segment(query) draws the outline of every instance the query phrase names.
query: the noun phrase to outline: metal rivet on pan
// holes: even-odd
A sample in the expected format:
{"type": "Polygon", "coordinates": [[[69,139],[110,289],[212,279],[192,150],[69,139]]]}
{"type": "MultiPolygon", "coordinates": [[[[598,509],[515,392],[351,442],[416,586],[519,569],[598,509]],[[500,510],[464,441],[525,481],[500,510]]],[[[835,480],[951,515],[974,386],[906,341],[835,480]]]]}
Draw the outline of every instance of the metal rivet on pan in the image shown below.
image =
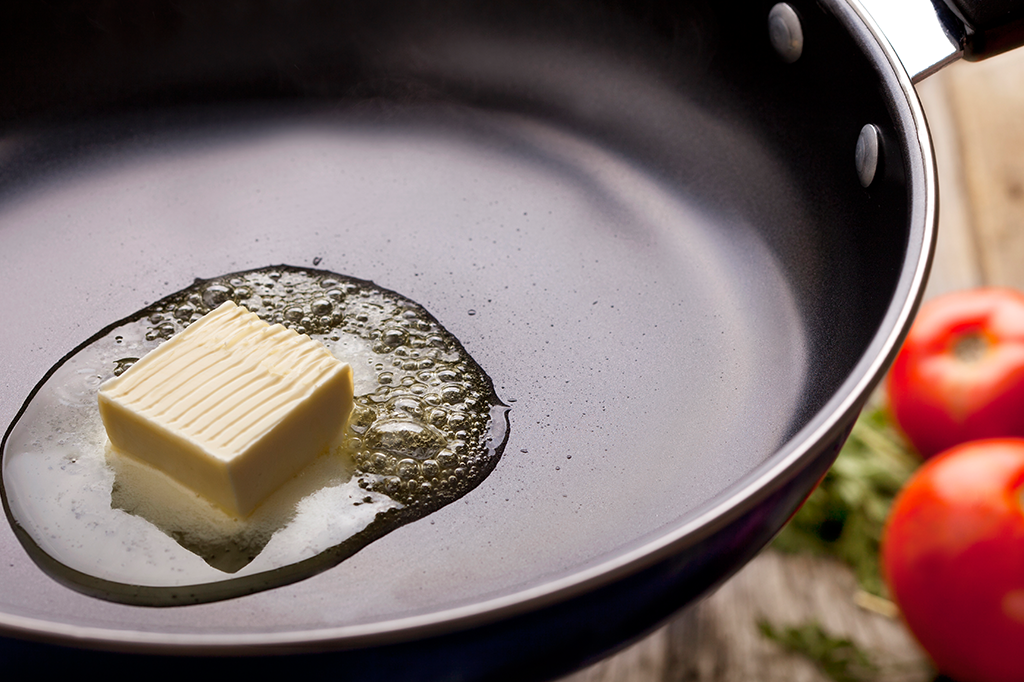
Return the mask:
{"type": "Polygon", "coordinates": [[[871,185],[875,177],[879,164],[881,149],[880,140],[881,134],[879,128],[872,124],[867,124],[862,127],[856,144],[855,157],[856,169],[861,185],[866,188],[871,185]]]}
{"type": "Polygon", "coordinates": [[[769,13],[769,33],[771,42],[774,48],[786,63],[793,63],[801,56],[803,45],[803,34],[800,20],[795,10],[788,3],[778,3],[773,6],[769,13]]]}

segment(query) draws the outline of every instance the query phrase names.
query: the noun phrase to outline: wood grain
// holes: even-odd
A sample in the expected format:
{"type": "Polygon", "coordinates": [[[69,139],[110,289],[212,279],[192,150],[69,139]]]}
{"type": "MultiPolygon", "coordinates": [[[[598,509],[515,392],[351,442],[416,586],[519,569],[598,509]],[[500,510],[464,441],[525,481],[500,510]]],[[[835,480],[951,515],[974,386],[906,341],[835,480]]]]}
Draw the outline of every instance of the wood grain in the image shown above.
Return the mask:
{"type": "Polygon", "coordinates": [[[959,136],[972,222],[977,236],[983,278],[987,283],[1024,289],[1024,50],[1017,50],[978,64],[957,64],[946,73],[950,102],[959,136]]]}

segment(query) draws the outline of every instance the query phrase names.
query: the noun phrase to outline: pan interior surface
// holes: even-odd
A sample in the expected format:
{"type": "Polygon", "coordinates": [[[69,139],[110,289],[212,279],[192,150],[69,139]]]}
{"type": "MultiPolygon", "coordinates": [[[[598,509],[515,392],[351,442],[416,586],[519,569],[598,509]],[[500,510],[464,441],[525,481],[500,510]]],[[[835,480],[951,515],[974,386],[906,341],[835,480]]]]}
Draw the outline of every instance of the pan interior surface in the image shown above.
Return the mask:
{"type": "MultiPolygon", "coordinates": [[[[0,140],[0,316],[8,325],[0,337],[0,423],[9,424],[35,384],[54,363],[97,330],[200,278],[281,263],[318,267],[374,282],[418,301],[464,344],[510,407],[510,436],[503,459],[480,487],[448,507],[385,536],[331,570],[294,585],[219,603],[167,609],[134,608],[87,597],[55,583],[33,565],[6,524],[0,531],[0,611],[8,618],[118,631],[174,633],[195,644],[204,638],[355,627],[440,612],[531,589],[593,567],[678,526],[788,445],[848,376],[887,306],[903,254],[905,208],[863,227],[879,198],[840,188],[847,164],[819,151],[823,142],[837,145],[833,128],[801,128],[818,117],[812,109],[768,117],[790,97],[783,64],[769,63],[766,38],[746,53],[725,53],[710,6],[695,2],[679,19],[676,29],[705,31],[691,53],[672,53],[680,38],[652,30],[658,19],[630,14],[610,22],[602,5],[570,40],[559,11],[571,15],[577,3],[556,3],[551,27],[499,36],[470,10],[450,24],[431,23],[419,42],[382,41],[387,84],[299,99],[260,89],[240,94],[108,103],[82,118],[61,113],[9,121],[0,140]]],[[[883,201],[900,203],[906,192],[897,182],[883,201]]],[[[834,128],[860,116],[847,111],[831,118],[834,128]]],[[[760,37],[760,17],[738,28],[760,37]]],[[[25,94],[28,109],[51,105],[25,94]]]]}
{"type": "MultiPolygon", "coordinates": [[[[496,586],[524,586],[533,575],[558,574],[621,545],[663,513],[669,520],[703,502],[780,446],[801,395],[806,350],[800,316],[778,264],[753,229],[723,224],[679,198],[627,162],[568,134],[514,117],[460,115],[457,126],[420,122],[429,112],[411,112],[403,124],[348,123],[329,115],[276,116],[253,121],[245,134],[236,123],[245,112],[220,112],[233,122],[187,140],[153,133],[151,145],[137,139],[110,158],[75,168],[5,204],[6,225],[32,225],[31,231],[6,229],[1,251],[19,258],[6,264],[20,300],[65,301],[55,310],[44,306],[21,325],[60,338],[72,337],[69,316],[82,337],[197,277],[278,261],[308,263],[320,256],[332,268],[416,293],[481,359],[512,406],[513,433],[505,462],[476,494],[434,515],[407,539],[401,536],[363,570],[379,574],[379,566],[403,567],[384,591],[384,581],[359,577],[359,566],[378,553],[375,545],[341,566],[350,615],[401,614],[411,596],[392,591],[423,572],[451,581],[462,598],[477,599],[496,586]],[[38,257],[53,274],[41,279],[26,272],[38,257]],[[452,566],[473,566],[466,576],[452,566]],[[465,134],[471,124],[485,135],[465,134]]],[[[420,586],[414,600],[429,609],[447,589],[433,592],[420,586]]]]}

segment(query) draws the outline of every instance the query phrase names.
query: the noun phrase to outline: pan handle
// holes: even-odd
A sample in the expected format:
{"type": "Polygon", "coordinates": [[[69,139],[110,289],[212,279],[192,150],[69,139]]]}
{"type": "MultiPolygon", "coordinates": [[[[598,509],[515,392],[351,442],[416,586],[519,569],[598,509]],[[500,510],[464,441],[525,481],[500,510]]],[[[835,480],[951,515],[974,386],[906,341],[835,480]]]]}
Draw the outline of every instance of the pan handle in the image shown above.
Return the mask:
{"type": "Polygon", "coordinates": [[[859,0],[888,39],[915,83],[958,58],[976,61],[992,56],[1024,44],[1024,0],[859,0]]]}
{"type": "Polygon", "coordinates": [[[967,27],[967,38],[963,55],[965,59],[975,61],[1001,53],[1024,44],[1024,3],[1019,0],[945,0],[946,5],[967,27]]]}

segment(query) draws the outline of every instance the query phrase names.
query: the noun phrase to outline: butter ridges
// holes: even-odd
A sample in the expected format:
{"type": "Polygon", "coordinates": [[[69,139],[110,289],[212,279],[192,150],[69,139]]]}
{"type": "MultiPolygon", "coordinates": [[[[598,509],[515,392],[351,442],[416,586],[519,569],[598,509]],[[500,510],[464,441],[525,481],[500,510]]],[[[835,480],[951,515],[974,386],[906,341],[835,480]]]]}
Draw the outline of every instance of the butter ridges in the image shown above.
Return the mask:
{"type": "Polygon", "coordinates": [[[231,513],[244,516],[281,483],[308,463],[340,435],[352,407],[352,371],[320,344],[280,325],[270,325],[251,312],[229,300],[139,361],[130,370],[103,385],[99,399],[102,418],[113,446],[154,466],[207,497],[231,513]]]}

